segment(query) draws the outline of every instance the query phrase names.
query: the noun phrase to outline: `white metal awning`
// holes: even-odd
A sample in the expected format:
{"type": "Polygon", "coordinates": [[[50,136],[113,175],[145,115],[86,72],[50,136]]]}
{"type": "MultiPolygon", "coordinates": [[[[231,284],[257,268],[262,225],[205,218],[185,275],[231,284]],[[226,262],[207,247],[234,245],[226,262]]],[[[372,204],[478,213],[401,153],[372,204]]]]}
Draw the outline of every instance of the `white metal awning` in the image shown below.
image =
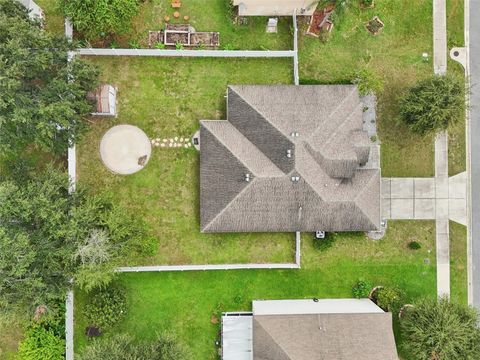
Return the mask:
{"type": "Polygon", "coordinates": [[[252,345],[253,336],[252,331],[252,321],[253,319],[251,314],[236,314],[238,315],[230,314],[232,315],[227,314],[222,317],[222,360],[253,360],[252,345]]]}

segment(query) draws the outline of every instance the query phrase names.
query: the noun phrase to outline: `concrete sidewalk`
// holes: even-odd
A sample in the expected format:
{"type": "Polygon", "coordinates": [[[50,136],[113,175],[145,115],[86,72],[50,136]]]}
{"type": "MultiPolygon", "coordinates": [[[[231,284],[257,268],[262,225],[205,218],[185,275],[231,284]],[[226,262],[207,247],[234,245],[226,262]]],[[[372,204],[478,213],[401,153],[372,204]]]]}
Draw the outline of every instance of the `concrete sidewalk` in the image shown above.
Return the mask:
{"type": "Polygon", "coordinates": [[[446,14],[446,0],[434,0],[433,3],[433,51],[434,73],[441,75],[445,74],[447,70],[447,44],[446,25],[447,21],[446,14]]]}
{"type": "MultiPolygon", "coordinates": [[[[436,226],[436,243],[437,265],[437,295],[449,297],[450,291],[449,245],[449,230],[448,217],[449,212],[446,213],[437,211],[436,226]]],[[[434,66],[434,73],[438,75],[445,75],[447,70],[447,33],[446,0],[433,0],[433,42],[434,54],[433,58],[434,66]]],[[[437,197],[436,201],[436,205],[439,210],[449,203],[445,198],[445,194],[448,199],[448,136],[446,130],[436,136],[435,143],[435,177],[437,197]]]]}

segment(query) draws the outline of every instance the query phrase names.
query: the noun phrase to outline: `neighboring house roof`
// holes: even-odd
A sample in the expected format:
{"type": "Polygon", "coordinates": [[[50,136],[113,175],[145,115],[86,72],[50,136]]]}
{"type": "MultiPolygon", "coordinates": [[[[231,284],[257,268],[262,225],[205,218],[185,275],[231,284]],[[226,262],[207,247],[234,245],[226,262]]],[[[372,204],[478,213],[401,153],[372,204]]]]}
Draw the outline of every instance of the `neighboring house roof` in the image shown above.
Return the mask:
{"type": "Polygon", "coordinates": [[[233,4],[238,7],[238,16],[292,16],[295,10],[298,15],[312,15],[317,5],[318,0],[234,0],[233,4]]]}
{"type": "Polygon", "coordinates": [[[355,85],[302,86],[277,85],[273,86],[249,85],[245,86],[228,86],[227,121],[201,121],[200,133],[201,143],[200,168],[200,204],[201,230],[205,232],[253,232],[316,231],[365,231],[378,229],[380,221],[380,170],[378,164],[370,161],[371,141],[361,127],[363,106],[355,85]]]}
{"type": "Polygon", "coordinates": [[[393,331],[391,313],[386,313],[369,299],[303,299],[299,300],[267,300],[253,301],[251,313],[224,313],[222,317],[222,360],[390,360],[398,360],[393,331]]]}
{"type": "Polygon", "coordinates": [[[392,313],[365,313],[363,314],[322,314],[300,315],[262,315],[253,317],[253,360],[357,360],[398,360],[392,326],[392,313]]]}

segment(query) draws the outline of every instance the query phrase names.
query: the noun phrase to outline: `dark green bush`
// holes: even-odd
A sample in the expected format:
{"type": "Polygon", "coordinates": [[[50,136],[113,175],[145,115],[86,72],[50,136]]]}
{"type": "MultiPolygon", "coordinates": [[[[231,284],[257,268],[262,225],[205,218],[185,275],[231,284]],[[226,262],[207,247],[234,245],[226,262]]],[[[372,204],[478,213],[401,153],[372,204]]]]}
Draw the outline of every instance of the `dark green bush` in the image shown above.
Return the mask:
{"type": "Polygon", "coordinates": [[[417,250],[421,248],[422,247],[420,243],[416,241],[411,241],[410,243],[409,241],[408,247],[413,250],[417,250]]]}
{"type": "Polygon", "coordinates": [[[371,287],[371,284],[362,279],[359,279],[352,289],[353,296],[356,298],[368,298],[371,287]]]}
{"type": "Polygon", "coordinates": [[[65,358],[64,354],[65,350],[65,343],[64,339],[57,335],[55,335],[53,330],[48,330],[38,324],[33,324],[26,332],[24,340],[20,343],[17,358],[19,360],[64,360],[65,358]]]}
{"type": "Polygon", "coordinates": [[[474,308],[451,302],[446,299],[438,300],[424,300],[414,305],[414,307],[405,312],[400,324],[401,326],[402,346],[406,354],[405,358],[413,360],[471,360],[480,359],[480,330],[478,326],[479,317],[478,313],[474,308]]]}
{"type": "Polygon", "coordinates": [[[335,234],[330,232],[325,233],[325,238],[322,239],[318,239],[314,238],[313,241],[313,247],[318,250],[324,251],[332,247],[335,241],[335,234]]]}
{"type": "Polygon", "coordinates": [[[98,289],[91,291],[88,295],[88,299],[83,311],[86,318],[90,325],[97,327],[103,331],[107,331],[125,316],[127,309],[125,289],[117,285],[113,285],[103,289],[98,289]]]}
{"type": "Polygon", "coordinates": [[[450,124],[456,122],[464,116],[465,98],[465,90],[464,85],[458,78],[451,76],[442,76],[436,75],[420,81],[408,90],[407,94],[401,99],[400,106],[400,114],[402,119],[410,128],[414,132],[421,134],[439,130],[447,129],[450,124]]]}

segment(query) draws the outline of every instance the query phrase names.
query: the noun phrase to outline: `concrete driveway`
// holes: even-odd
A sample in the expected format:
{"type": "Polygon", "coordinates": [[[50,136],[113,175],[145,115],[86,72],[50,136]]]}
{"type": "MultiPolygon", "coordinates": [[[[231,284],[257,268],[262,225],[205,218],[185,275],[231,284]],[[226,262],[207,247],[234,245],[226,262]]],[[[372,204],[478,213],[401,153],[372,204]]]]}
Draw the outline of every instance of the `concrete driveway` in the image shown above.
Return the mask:
{"type": "Polygon", "coordinates": [[[466,226],[466,173],[464,172],[455,176],[446,179],[438,178],[382,178],[381,191],[381,197],[382,217],[386,219],[410,219],[414,220],[437,219],[449,219],[460,223],[466,226]]]}

